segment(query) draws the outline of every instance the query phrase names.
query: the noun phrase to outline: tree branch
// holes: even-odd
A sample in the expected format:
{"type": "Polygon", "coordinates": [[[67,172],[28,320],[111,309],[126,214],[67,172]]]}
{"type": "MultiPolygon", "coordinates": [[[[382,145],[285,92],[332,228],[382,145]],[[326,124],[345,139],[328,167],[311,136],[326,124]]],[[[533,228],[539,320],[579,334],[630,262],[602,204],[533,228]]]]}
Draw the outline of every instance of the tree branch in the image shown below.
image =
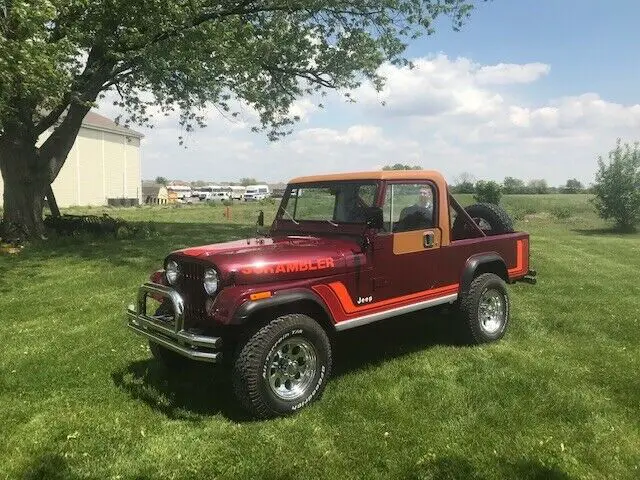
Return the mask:
{"type": "MultiPolygon", "coordinates": [[[[95,87],[90,87],[98,71],[103,71],[106,66],[102,65],[104,62],[104,51],[100,43],[98,43],[92,47],[89,53],[84,70],[75,80],[68,91],[63,97],[58,105],[45,117],[38,122],[35,127],[35,131],[39,135],[55,124],[63,113],[74,101],[74,97],[79,100],[84,96],[84,92],[95,87]]],[[[94,98],[89,101],[96,100],[94,98]]]]}
{"type": "Polygon", "coordinates": [[[263,69],[270,73],[273,77],[274,72],[284,75],[290,76],[294,76],[305,79],[313,83],[318,84],[324,87],[334,89],[338,86],[333,82],[323,77],[323,72],[312,70],[304,70],[292,69],[275,66],[263,65],[263,69]]]}
{"type": "Polygon", "coordinates": [[[59,105],[52,110],[47,116],[43,118],[36,124],[35,129],[36,133],[39,135],[45,131],[53,125],[58,120],[70,103],[71,97],[70,92],[64,96],[59,105]]]}
{"type": "Polygon", "coordinates": [[[48,165],[49,169],[50,181],[54,181],[63,165],[75,141],[82,124],[83,119],[91,108],[92,104],[103,89],[103,85],[108,79],[112,70],[112,65],[101,65],[88,76],[83,86],[84,90],[77,96],[71,95],[68,113],[39,149],[40,161],[48,165]]]}
{"type": "Polygon", "coordinates": [[[251,0],[247,0],[239,3],[237,6],[226,11],[218,11],[201,14],[191,19],[186,21],[181,25],[166,31],[158,33],[146,42],[138,44],[125,48],[115,50],[119,53],[126,53],[139,50],[151,46],[160,42],[174,37],[187,30],[198,26],[207,22],[221,19],[226,17],[248,15],[264,12],[294,11],[303,7],[294,5],[282,6],[265,6],[264,4],[258,7],[246,8],[254,2],[251,0]]]}

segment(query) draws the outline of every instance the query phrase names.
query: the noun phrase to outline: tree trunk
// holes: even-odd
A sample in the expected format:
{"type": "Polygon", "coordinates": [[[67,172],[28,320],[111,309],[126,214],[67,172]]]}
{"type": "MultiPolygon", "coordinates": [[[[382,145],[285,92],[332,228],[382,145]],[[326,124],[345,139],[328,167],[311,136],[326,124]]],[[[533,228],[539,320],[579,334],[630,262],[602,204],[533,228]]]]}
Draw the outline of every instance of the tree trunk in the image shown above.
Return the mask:
{"type": "Polygon", "coordinates": [[[5,134],[0,139],[0,169],[4,182],[3,209],[4,237],[37,238],[44,238],[45,230],[43,219],[44,198],[49,184],[49,174],[46,163],[40,161],[38,151],[33,142],[5,134]]]}

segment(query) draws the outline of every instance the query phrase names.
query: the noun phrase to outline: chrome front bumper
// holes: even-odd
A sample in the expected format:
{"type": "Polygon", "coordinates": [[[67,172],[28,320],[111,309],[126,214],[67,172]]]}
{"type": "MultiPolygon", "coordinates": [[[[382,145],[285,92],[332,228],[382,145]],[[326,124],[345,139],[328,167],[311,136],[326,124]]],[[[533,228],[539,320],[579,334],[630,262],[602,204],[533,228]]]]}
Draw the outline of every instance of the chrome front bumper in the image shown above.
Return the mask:
{"type": "Polygon", "coordinates": [[[140,286],[137,299],[137,305],[132,305],[127,309],[128,327],[135,332],[166,348],[193,360],[214,363],[218,362],[221,358],[220,348],[222,344],[222,338],[199,335],[184,329],[184,303],[181,295],[171,287],[151,282],[147,282],[140,286]],[[150,293],[172,301],[174,311],[173,322],[167,322],[166,317],[148,315],[146,311],[147,297],[150,293]]]}

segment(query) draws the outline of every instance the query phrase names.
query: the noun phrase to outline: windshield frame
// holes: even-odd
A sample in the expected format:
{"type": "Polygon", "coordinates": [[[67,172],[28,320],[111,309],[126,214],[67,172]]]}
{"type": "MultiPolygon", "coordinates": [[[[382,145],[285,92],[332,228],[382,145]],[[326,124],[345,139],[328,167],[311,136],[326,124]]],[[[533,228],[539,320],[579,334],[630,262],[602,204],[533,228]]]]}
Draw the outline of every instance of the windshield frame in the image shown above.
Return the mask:
{"type": "MultiPolygon", "coordinates": [[[[304,196],[304,190],[311,188],[325,188],[342,184],[347,184],[370,185],[374,187],[373,202],[371,206],[378,206],[382,190],[381,188],[382,182],[377,179],[346,179],[344,180],[335,180],[299,183],[292,183],[288,184],[278,207],[272,227],[272,231],[284,230],[305,233],[329,233],[352,234],[361,234],[367,227],[366,222],[349,222],[334,220],[333,213],[326,219],[299,219],[294,217],[294,212],[288,211],[291,206],[290,202],[292,191],[298,189],[302,189],[304,196]],[[285,213],[285,208],[287,208],[287,213],[285,213]]],[[[363,207],[369,206],[361,202],[363,207]]],[[[358,200],[362,199],[358,194],[358,200]]]]}

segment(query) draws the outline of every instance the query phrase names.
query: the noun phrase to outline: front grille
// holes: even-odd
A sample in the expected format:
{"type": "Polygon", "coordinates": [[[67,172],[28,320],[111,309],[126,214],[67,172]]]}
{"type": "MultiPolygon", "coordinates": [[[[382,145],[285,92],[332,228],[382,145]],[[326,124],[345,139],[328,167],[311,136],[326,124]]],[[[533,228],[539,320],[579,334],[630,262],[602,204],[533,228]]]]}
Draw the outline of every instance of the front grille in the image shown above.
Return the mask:
{"type": "Polygon", "coordinates": [[[205,304],[207,297],[203,284],[204,273],[206,266],[198,263],[179,261],[181,273],[177,288],[178,292],[182,295],[184,303],[184,312],[185,328],[194,326],[203,321],[206,316],[205,304]]]}

